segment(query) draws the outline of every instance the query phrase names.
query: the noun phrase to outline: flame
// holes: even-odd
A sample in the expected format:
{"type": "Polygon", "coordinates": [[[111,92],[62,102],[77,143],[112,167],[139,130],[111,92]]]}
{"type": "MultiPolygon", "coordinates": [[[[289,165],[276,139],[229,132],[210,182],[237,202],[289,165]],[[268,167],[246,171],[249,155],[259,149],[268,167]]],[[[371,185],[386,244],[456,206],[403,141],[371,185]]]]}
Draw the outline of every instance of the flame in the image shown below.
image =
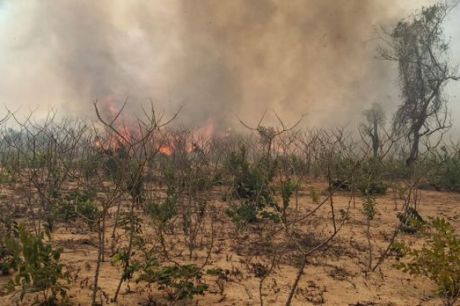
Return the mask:
{"type": "Polygon", "coordinates": [[[171,156],[173,154],[173,150],[170,146],[164,145],[162,145],[161,147],[160,145],[159,152],[162,154],[167,156],[171,156]]]}
{"type": "MultiPolygon", "coordinates": [[[[185,143],[179,144],[177,139],[174,135],[174,133],[164,132],[162,139],[158,142],[157,138],[152,143],[152,148],[164,156],[172,156],[175,152],[180,151],[187,153],[193,153],[201,150],[201,144],[214,137],[227,137],[229,131],[221,132],[216,131],[215,119],[209,118],[202,126],[190,132],[187,137],[185,143]]],[[[114,124],[119,134],[109,133],[107,138],[97,137],[94,141],[94,146],[100,150],[109,151],[115,151],[119,149],[126,143],[135,138],[137,133],[142,134],[134,128],[130,129],[126,123],[131,121],[123,114],[119,114],[120,110],[117,106],[116,100],[112,95],[105,99],[101,110],[109,122],[116,118],[114,124]]]]}
{"type": "Polygon", "coordinates": [[[215,124],[214,120],[210,118],[210,119],[207,120],[205,125],[201,127],[194,132],[193,133],[195,137],[206,139],[213,138],[211,137],[215,136],[215,124]]]}
{"type": "Polygon", "coordinates": [[[133,136],[134,131],[127,126],[125,119],[124,114],[119,114],[120,110],[117,106],[116,99],[114,96],[107,96],[103,101],[101,105],[101,112],[103,117],[107,118],[107,121],[111,122],[113,120],[119,115],[119,117],[113,122],[114,128],[118,131],[119,135],[112,133],[107,134],[104,138],[97,136],[94,142],[94,146],[100,149],[105,150],[114,151],[118,149],[126,143],[133,139],[134,135],[133,136]]]}

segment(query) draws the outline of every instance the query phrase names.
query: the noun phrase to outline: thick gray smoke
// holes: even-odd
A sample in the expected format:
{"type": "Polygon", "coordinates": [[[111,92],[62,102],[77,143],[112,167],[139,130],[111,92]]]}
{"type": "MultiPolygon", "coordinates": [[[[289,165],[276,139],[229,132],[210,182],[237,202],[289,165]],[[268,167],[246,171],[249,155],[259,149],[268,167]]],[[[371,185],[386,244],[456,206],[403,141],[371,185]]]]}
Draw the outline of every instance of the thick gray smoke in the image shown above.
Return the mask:
{"type": "Polygon", "coordinates": [[[306,112],[309,125],[329,125],[346,124],[361,116],[361,110],[376,101],[390,107],[396,105],[395,70],[390,69],[387,63],[377,60],[375,48],[378,42],[377,27],[391,24],[430,1],[332,0],[162,0],[140,1],[104,0],[58,1],[46,0],[12,1],[0,3],[0,103],[27,111],[39,106],[46,112],[51,105],[68,113],[88,114],[91,110],[91,102],[95,100],[121,101],[128,96],[132,108],[151,99],[161,110],[172,111],[180,105],[185,105],[180,117],[183,123],[200,126],[212,118],[217,125],[226,126],[235,122],[234,113],[249,122],[256,122],[264,109],[273,109],[289,122],[306,112]]]}

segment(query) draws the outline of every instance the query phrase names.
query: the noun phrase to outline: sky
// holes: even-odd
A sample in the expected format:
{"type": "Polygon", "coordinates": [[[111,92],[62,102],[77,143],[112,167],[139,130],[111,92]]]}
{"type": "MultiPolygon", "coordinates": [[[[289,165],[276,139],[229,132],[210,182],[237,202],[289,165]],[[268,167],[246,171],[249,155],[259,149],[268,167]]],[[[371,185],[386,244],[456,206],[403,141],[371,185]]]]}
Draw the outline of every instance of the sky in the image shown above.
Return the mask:
{"type": "MultiPolygon", "coordinates": [[[[133,111],[151,100],[161,110],[172,112],[183,104],[180,122],[200,127],[211,121],[222,128],[234,124],[237,116],[248,122],[256,122],[266,108],[275,111],[288,122],[295,122],[301,114],[306,114],[305,125],[311,127],[353,126],[362,119],[362,111],[376,101],[382,104],[391,113],[400,102],[397,85],[397,68],[376,58],[379,28],[390,29],[399,20],[432,1],[428,0],[220,0],[160,0],[142,1],[104,0],[94,1],[22,0],[0,0],[0,104],[25,115],[34,110],[39,115],[55,108],[61,115],[92,116],[91,102],[119,104],[127,98],[133,111]]],[[[445,24],[445,32],[451,43],[451,62],[460,64],[460,7],[456,7],[445,24]]],[[[453,131],[460,136],[460,82],[451,83],[447,89],[454,124],[453,131]]]]}

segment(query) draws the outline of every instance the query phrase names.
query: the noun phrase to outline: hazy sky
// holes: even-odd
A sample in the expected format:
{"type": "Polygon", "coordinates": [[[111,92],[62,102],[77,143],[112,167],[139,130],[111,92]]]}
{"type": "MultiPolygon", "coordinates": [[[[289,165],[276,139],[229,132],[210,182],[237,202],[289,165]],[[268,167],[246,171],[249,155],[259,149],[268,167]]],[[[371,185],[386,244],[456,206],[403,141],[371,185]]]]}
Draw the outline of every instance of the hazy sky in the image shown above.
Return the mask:
{"type": "MultiPolygon", "coordinates": [[[[253,123],[266,108],[273,109],[292,122],[302,113],[307,113],[306,124],[311,126],[352,125],[361,120],[362,109],[377,101],[392,111],[399,102],[395,67],[376,59],[377,29],[381,26],[391,29],[395,22],[431,1],[427,0],[178,0],[125,1],[121,0],[77,1],[42,0],[0,0],[0,103],[25,113],[38,107],[41,113],[52,107],[67,115],[85,115],[90,113],[91,102],[95,100],[119,102],[129,95],[133,108],[152,99],[160,109],[172,110],[183,104],[182,121],[200,126],[210,119],[224,126],[230,124],[234,113],[253,123]]],[[[456,7],[446,24],[446,35],[450,38],[452,63],[460,63],[460,8],[456,7]]],[[[455,130],[460,132],[460,81],[448,88],[455,130]]]]}
{"type": "MultiPolygon", "coordinates": [[[[451,48],[450,53],[452,58],[452,62],[460,66],[460,5],[455,8],[455,9],[450,16],[446,24],[446,34],[450,37],[451,43],[451,48]]],[[[453,118],[454,129],[456,134],[460,134],[460,82],[451,83],[448,90],[450,98],[450,105],[453,112],[452,116],[453,118]]]]}

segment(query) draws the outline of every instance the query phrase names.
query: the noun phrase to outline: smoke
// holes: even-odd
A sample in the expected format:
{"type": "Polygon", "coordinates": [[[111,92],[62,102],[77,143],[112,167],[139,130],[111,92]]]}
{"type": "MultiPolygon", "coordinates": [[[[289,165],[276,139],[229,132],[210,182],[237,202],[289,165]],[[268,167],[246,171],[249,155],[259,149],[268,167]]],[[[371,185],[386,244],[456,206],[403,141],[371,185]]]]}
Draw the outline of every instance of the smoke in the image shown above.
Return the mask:
{"type": "Polygon", "coordinates": [[[378,26],[389,26],[422,5],[420,1],[340,0],[162,0],[140,1],[107,0],[57,1],[47,0],[15,1],[0,2],[0,66],[3,75],[0,79],[0,102],[14,108],[21,107],[21,111],[29,111],[40,105],[41,111],[53,107],[67,114],[87,115],[92,112],[91,103],[96,100],[110,100],[121,101],[128,97],[131,110],[151,100],[161,110],[172,112],[182,105],[181,123],[200,126],[212,119],[217,126],[223,127],[235,124],[235,113],[247,122],[255,123],[266,109],[274,110],[288,123],[296,120],[302,114],[307,114],[306,125],[332,126],[353,122],[361,118],[362,109],[378,101],[390,109],[398,103],[395,70],[376,58],[376,47],[378,43],[378,26]]]}

